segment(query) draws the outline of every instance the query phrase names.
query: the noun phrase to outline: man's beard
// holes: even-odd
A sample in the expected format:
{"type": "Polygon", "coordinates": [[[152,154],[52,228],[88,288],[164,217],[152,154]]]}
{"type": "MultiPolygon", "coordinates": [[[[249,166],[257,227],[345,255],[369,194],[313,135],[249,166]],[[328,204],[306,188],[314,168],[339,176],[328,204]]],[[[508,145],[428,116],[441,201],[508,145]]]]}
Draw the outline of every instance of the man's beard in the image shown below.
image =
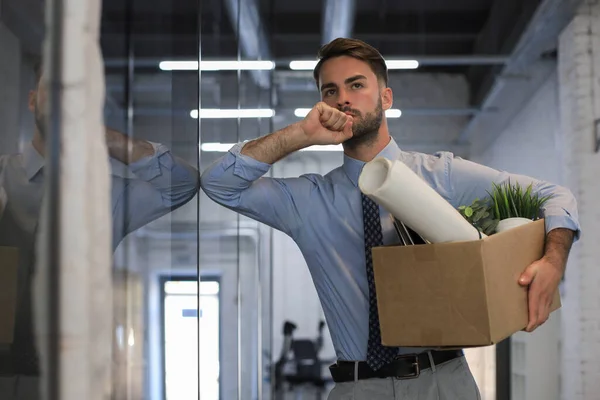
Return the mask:
{"type": "Polygon", "coordinates": [[[36,104],[35,108],[34,113],[35,124],[40,135],[42,139],[45,139],[46,127],[46,119],[42,112],[41,111],[38,105],[36,104]]]}
{"type": "Polygon", "coordinates": [[[383,120],[383,112],[381,99],[379,99],[376,109],[372,112],[366,113],[363,117],[359,110],[350,109],[347,106],[340,111],[349,112],[353,113],[353,137],[345,141],[344,145],[350,148],[356,148],[361,145],[369,144],[375,141],[377,137],[379,129],[383,120]]]}

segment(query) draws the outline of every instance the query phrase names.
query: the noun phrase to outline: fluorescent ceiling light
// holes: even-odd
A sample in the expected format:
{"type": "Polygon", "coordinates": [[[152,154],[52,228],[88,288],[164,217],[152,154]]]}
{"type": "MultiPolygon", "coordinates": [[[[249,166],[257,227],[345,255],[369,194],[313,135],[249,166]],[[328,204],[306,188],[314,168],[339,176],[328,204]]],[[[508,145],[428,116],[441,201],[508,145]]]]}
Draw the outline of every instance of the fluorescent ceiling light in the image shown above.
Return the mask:
{"type": "Polygon", "coordinates": [[[389,109],[385,111],[385,114],[387,118],[400,118],[402,114],[401,110],[399,109],[389,109]]]}
{"type": "Polygon", "coordinates": [[[305,148],[304,148],[299,151],[323,151],[330,152],[339,151],[343,151],[343,147],[340,143],[339,145],[315,145],[305,148]]]}
{"type": "Polygon", "coordinates": [[[183,70],[198,70],[198,61],[163,61],[159,63],[159,68],[164,71],[183,70]]]}
{"type": "Polygon", "coordinates": [[[273,117],[275,113],[273,109],[201,109],[199,114],[197,109],[190,112],[190,116],[195,119],[201,118],[202,119],[215,119],[238,118],[269,118],[273,117]]]}
{"type": "Polygon", "coordinates": [[[237,61],[210,61],[205,61],[178,61],[163,61],[159,63],[159,68],[164,71],[173,71],[198,70],[198,66],[200,65],[200,70],[205,71],[243,70],[271,70],[275,68],[275,63],[272,61],[259,61],[255,60],[237,61]]]}
{"type": "Polygon", "coordinates": [[[295,116],[298,117],[303,118],[310,112],[311,108],[296,108],[294,112],[295,116]]]}
{"type": "Polygon", "coordinates": [[[419,66],[419,62],[416,60],[386,60],[386,64],[389,70],[390,69],[417,69],[419,66]]]}
{"type": "MultiPolygon", "coordinates": [[[[387,118],[398,118],[402,115],[401,110],[397,109],[387,109],[385,113],[387,118]]],[[[296,108],[294,112],[295,116],[302,118],[303,118],[309,113],[311,109],[309,108],[296,108]]]]}
{"type": "Polygon", "coordinates": [[[208,142],[210,143],[202,143],[201,146],[201,150],[205,152],[226,152],[230,150],[235,144],[233,143],[220,143],[216,142],[212,143],[208,142]]]}
{"type": "MultiPolygon", "coordinates": [[[[202,151],[207,152],[226,152],[230,150],[236,143],[229,143],[209,142],[206,143],[202,143],[200,147],[202,151]]],[[[338,145],[317,145],[308,147],[300,150],[301,151],[317,151],[321,152],[324,151],[328,152],[343,151],[342,144],[338,145]]]]}
{"type": "Polygon", "coordinates": [[[291,61],[289,64],[290,69],[295,70],[314,70],[318,62],[319,61],[291,61]]]}
{"type": "MultiPolygon", "coordinates": [[[[419,62],[416,60],[386,60],[386,64],[389,69],[417,69],[419,66],[419,62]]],[[[310,61],[297,60],[289,62],[290,69],[295,70],[314,70],[314,69],[319,61],[310,61]]]]}

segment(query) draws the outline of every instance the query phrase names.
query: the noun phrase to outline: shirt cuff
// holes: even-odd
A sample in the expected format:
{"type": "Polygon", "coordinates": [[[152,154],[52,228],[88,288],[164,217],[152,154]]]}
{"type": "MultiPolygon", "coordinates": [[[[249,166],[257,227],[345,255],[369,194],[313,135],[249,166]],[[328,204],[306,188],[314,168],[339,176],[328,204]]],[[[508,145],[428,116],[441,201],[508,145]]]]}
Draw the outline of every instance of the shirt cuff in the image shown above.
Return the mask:
{"type": "Polygon", "coordinates": [[[234,157],[233,166],[233,171],[234,175],[248,181],[253,181],[261,177],[268,172],[272,165],[257,160],[246,155],[241,154],[241,152],[246,143],[242,142],[235,145],[228,152],[234,157]]]}
{"type": "Polygon", "coordinates": [[[170,168],[173,161],[170,157],[161,157],[169,151],[167,147],[159,143],[149,142],[152,146],[154,150],[154,154],[143,158],[129,165],[130,170],[139,178],[146,181],[149,181],[161,175],[161,164],[168,169],[170,168]]]}
{"type": "Polygon", "coordinates": [[[579,225],[575,219],[568,215],[544,215],[545,223],[545,229],[547,233],[554,229],[559,228],[564,228],[572,230],[575,232],[574,241],[576,241],[580,238],[581,232],[579,225]]]}

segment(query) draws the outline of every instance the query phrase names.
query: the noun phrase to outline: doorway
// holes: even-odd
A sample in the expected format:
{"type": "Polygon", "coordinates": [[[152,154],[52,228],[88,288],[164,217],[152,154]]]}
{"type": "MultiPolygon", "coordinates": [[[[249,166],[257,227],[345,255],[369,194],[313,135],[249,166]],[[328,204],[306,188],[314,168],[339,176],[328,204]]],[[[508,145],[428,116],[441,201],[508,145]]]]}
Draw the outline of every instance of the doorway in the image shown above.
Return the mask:
{"type": "Polygon", "coordinates": [[[202,278],[200,284],[196,278],[181,277],[162,278],[162,320],[164,344],[163,348],[165,400],[197,400],[199,395],[202,400],[218,400],[220,395],[220,282],[218,278],[202,278]]]}

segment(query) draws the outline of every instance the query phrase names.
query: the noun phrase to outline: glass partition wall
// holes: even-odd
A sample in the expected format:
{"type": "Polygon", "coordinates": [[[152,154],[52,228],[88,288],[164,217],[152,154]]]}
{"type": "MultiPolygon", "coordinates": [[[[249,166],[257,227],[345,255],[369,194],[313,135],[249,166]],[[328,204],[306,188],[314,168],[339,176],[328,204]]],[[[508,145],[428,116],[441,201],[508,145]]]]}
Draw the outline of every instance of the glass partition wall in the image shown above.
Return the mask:
{"type": "MultiPolygon", "coordinates": [[[[270,398],[270,231],[257,223],[221,207],[201,193],[127,235],[115,254],[115,333],[113,385],[116,398],[161,400],[208,399],[245,399],[270,398]]],[[[134,138],[168,151],[177,162],[202,170],[220,157],[235,143],[256,137],[271,130],[271,118],[241,118],[236,110],[271,108],[270,71],[261,72],[259,85],[255,75],[236,68],[213,68],[214,60],[239,61],[261,59],[261,54],[245,54],[238,32],[251,10],[242,2],[104,0],[101,38],[106,74],[106,119],[108,124],[134,138]]],[[[167,167],[169,194],[179,196],[175,192],[185,185],[178,167],[167,167]]],[[[141,205],[131,194],[122,206],[134,210],[141,205]]],[[[123,173],[133,172],[119,164],[123,173]]]]}
{"type": "MultiPolygon", "coordinates": [[[[271,292],[270,231],[264,226],[218,205],[203,194],[200,198],[200,276],[209,278],[216,275],[220,277],[222,308],[220,346],[221,352],[219,368],[221,399],[270,399],[271,337],[271,292]]],[[[260,41],[250,44],[248,34],[263,28],[249,25],[249,21],[254,20],[258,11],[254,2],[228,0],[219,2],[205,2],[200,12],[200,93],[198,105],[190,112],[193,119],[197,118],[200,132],[200,166],[204,169],[223,156],[236,143],[255,138],[271,131],[271,70],[249,71],[243,69],[245,61],[269,60],[269,56],[260,41]]],[[[214,367],[201,364],[201,369],[214,367]]],[[[209,334],[200,330],[200,336],[209,334]]],[[[201,374],[201,387],[204,378],[201,374]]]]}
{"type": "MultiPolygon", "coordinates": [[[[103,87],[102,136],[109,165],[109,221],[101,228],[112,231],[110,262],[111,290],[99,294],[102,306],[110,310],[110,398],[162,400],[205,399],[273,399],[275,365],[283,342],[282,327],[289,317],[299,325],[299,331],[314,337],[322,314],[297,248],[278,232],[220,206],[198,191],[198,173],[227,153],[234,144],[255,138],[298,119],[292,114],[275,115],[274,65],[271,61],[270,42],[256,13],[260,6],[262,18],[270,16],[274,2],[216,1],[102,0],[99,43],[104,65],[103,87]],[[280,302],[273,302],[273,259],[279,263],[280,302]],[[302,296],[285,295],[285,285],[293,288],[302,296]],[[274,243],[288,249],[273,254],[274,243]]],[[[25,392],[33,398],[58,399],[59,388],[45,397],[39,394],[40,379],[58,383],[57,375],[42,377],[31,357],[35,356],[31,309],[30,277],[35,260],[35,233],[48,177],[43,167],[43,149],[34,147],[36,135],[43,134],[43,111],[33,94],[37,91],[46,27],[64,20],[59,8],[51,15],[46,12],[63,2],[56,0],[33,5],[26,1],[10,0],[0,2],[0,88],[0,157],[0,256],[1,316],[7,320],[0,325],[0,394],[25,392]],[[6,181],[9,167],[14,165],[13,154],[33,163],[18,170],[27,191],[14,191],[15,183],[6,181]],[[21,208],[34,210],[18,233],[14,228],[21,208]],[[22,364],[16,372],[29,377],[4,379],[4,374],[14,374],[15,355],[22,364]]],[[[55,288],[46,295],[58,313],[57,298],[79,299],[79,287],[55,288]]],[[[304,160],[294,159],[290,168],[271,171],[267,174],[289,175],[304,160]]],[[[59,136],[53,138],[52,162],[61,162],[59,136]]],[[[57,208],[61,200],[58,182],[54,176],[55,192],[48,193],[57,208]]],[[[49,238],[60,242],[60,225],[46,228],[49,238]]],[[[53,61],[61,57],[61,46],[53,46],[48,54],[53,61]]],[[[320,160],[306,156],[310,166],[319,165],[320,160]]]]}
{"type": "MultiPolygon", "coordinates": [[[[106,0],[103,4],[101,44],[104,58],[106,78],[106,122],[136,140],[152,143],[158,158],[152,168],[159,167],[162,178],[150,173],[149,186],[161,179],[162,193],[170,208],[133,232],[121,243],[115,255],[115,288],[123,288],[115,296],[115,333],[113,386],[116,397],[126,399],[168,399],[199,398],[199,320],[200,282],[198,278],[198,207],[197,184],[189,180],[188,169],[198,170],[198,125],[184,111],[186,104],[197,102],[199,77],[197,73],[175,74],[160,69],[160,60],[181,57],[198,58],[198,20],[199,6],[197,1],[182,2],[188,10],[178,11],[175,2],[116,1],[106,0]],[[179,40],[179,33],[186,33],[188,41],[179,40]]],[[[147,199],[135,197],[133,186],[122,206],[130,210],[139,209],[147,199]]],[[[137,171],[119,165],[120,173],[137,175],[137,171]]]]}
{"type": "MultiPolygon", "coordinates": [[[[39,221],[45,217],[42,208],[44,193],[48,191],[50,183],[56,185],[56,168],[48,169],[44,155],[47,143],[45,139],[50,135],[47,122],[47,84],[41,82],[41,66],[39,62],[44,38],[44,4],[24,4],[14,1],[1,1],[0,6],[0,399],[10,398],[14,395],[25,396],[37,396],[41,385],[40,379],[42,366],[35,335],[33,277],[36,271],[36,266],[43,262],[35,257],[38,244],[39,221]]],[[[46,310],[55,309],[56,303],[46,303],[46,310]]],[[[46,204],[51,208],[57,204],[46,204]]]]}
{"type": "MultiPolygon", "coordinates": [[[[278,380],[275,365],[285,344],[284,329],[318,346],[323,378],[328,378],[327,367],[336,358],[327,329],[321,331],[323,314],[311,277],[298,249],[288,236],[216,204],[199,190],[198,174],[223,157],[234,144],[264,135],[299,120],[319,98],[310,69],[292,69],[289,60],[305,60],[322,44],[318,18],[312,28],[304,24],[312,14],[302,12],[304,4],[270,0],[102,0],[100,47],[104,65],[103,132],[110,169],[110,221],[104,229],[112,229],[111,268],[112,290],[101,296],[102,304],[112,312],[110,372],[111,398],[120,400],[269,399],[288,387],[278,380]],[[314,34],[294,34],[297,21],[314,29],[314,34]]],[[[49,181],[39,149],[34,146],[36,135],[43,134],[39,99],[33,95],[39,89],[37,69],[45,33],[44,12],[49,6],[22,0],[2,0],[0,8],[0,319],[0,392],[37,391],[39,373],[35,368],[28,287],[35,259],[35,237],[42,196],[49,181]],[[7,172],[24,159],[32,164],[20,167],[19,181],[7,172]],[[5,379],[15,364],[27,379],[5,379]]],[[[341,151],[308,151],[295,154],[275,164],[266,175],[274,177],[289,177],[311,172],[325,174],[342,163],[341,151]]],[[[480,355],[480,376],[494,375],[495,361],[480,355]]],[[[64,299],[78,287],[62,288],[64,299]]],[[[394,129],[400,130],[398,119],[392,116],[394,129]]],[[[311,388],[295,388],[297,392],[309,393],[311,388]]],[[[332,386],[328,381],[322,395],[332,386]]]]}

